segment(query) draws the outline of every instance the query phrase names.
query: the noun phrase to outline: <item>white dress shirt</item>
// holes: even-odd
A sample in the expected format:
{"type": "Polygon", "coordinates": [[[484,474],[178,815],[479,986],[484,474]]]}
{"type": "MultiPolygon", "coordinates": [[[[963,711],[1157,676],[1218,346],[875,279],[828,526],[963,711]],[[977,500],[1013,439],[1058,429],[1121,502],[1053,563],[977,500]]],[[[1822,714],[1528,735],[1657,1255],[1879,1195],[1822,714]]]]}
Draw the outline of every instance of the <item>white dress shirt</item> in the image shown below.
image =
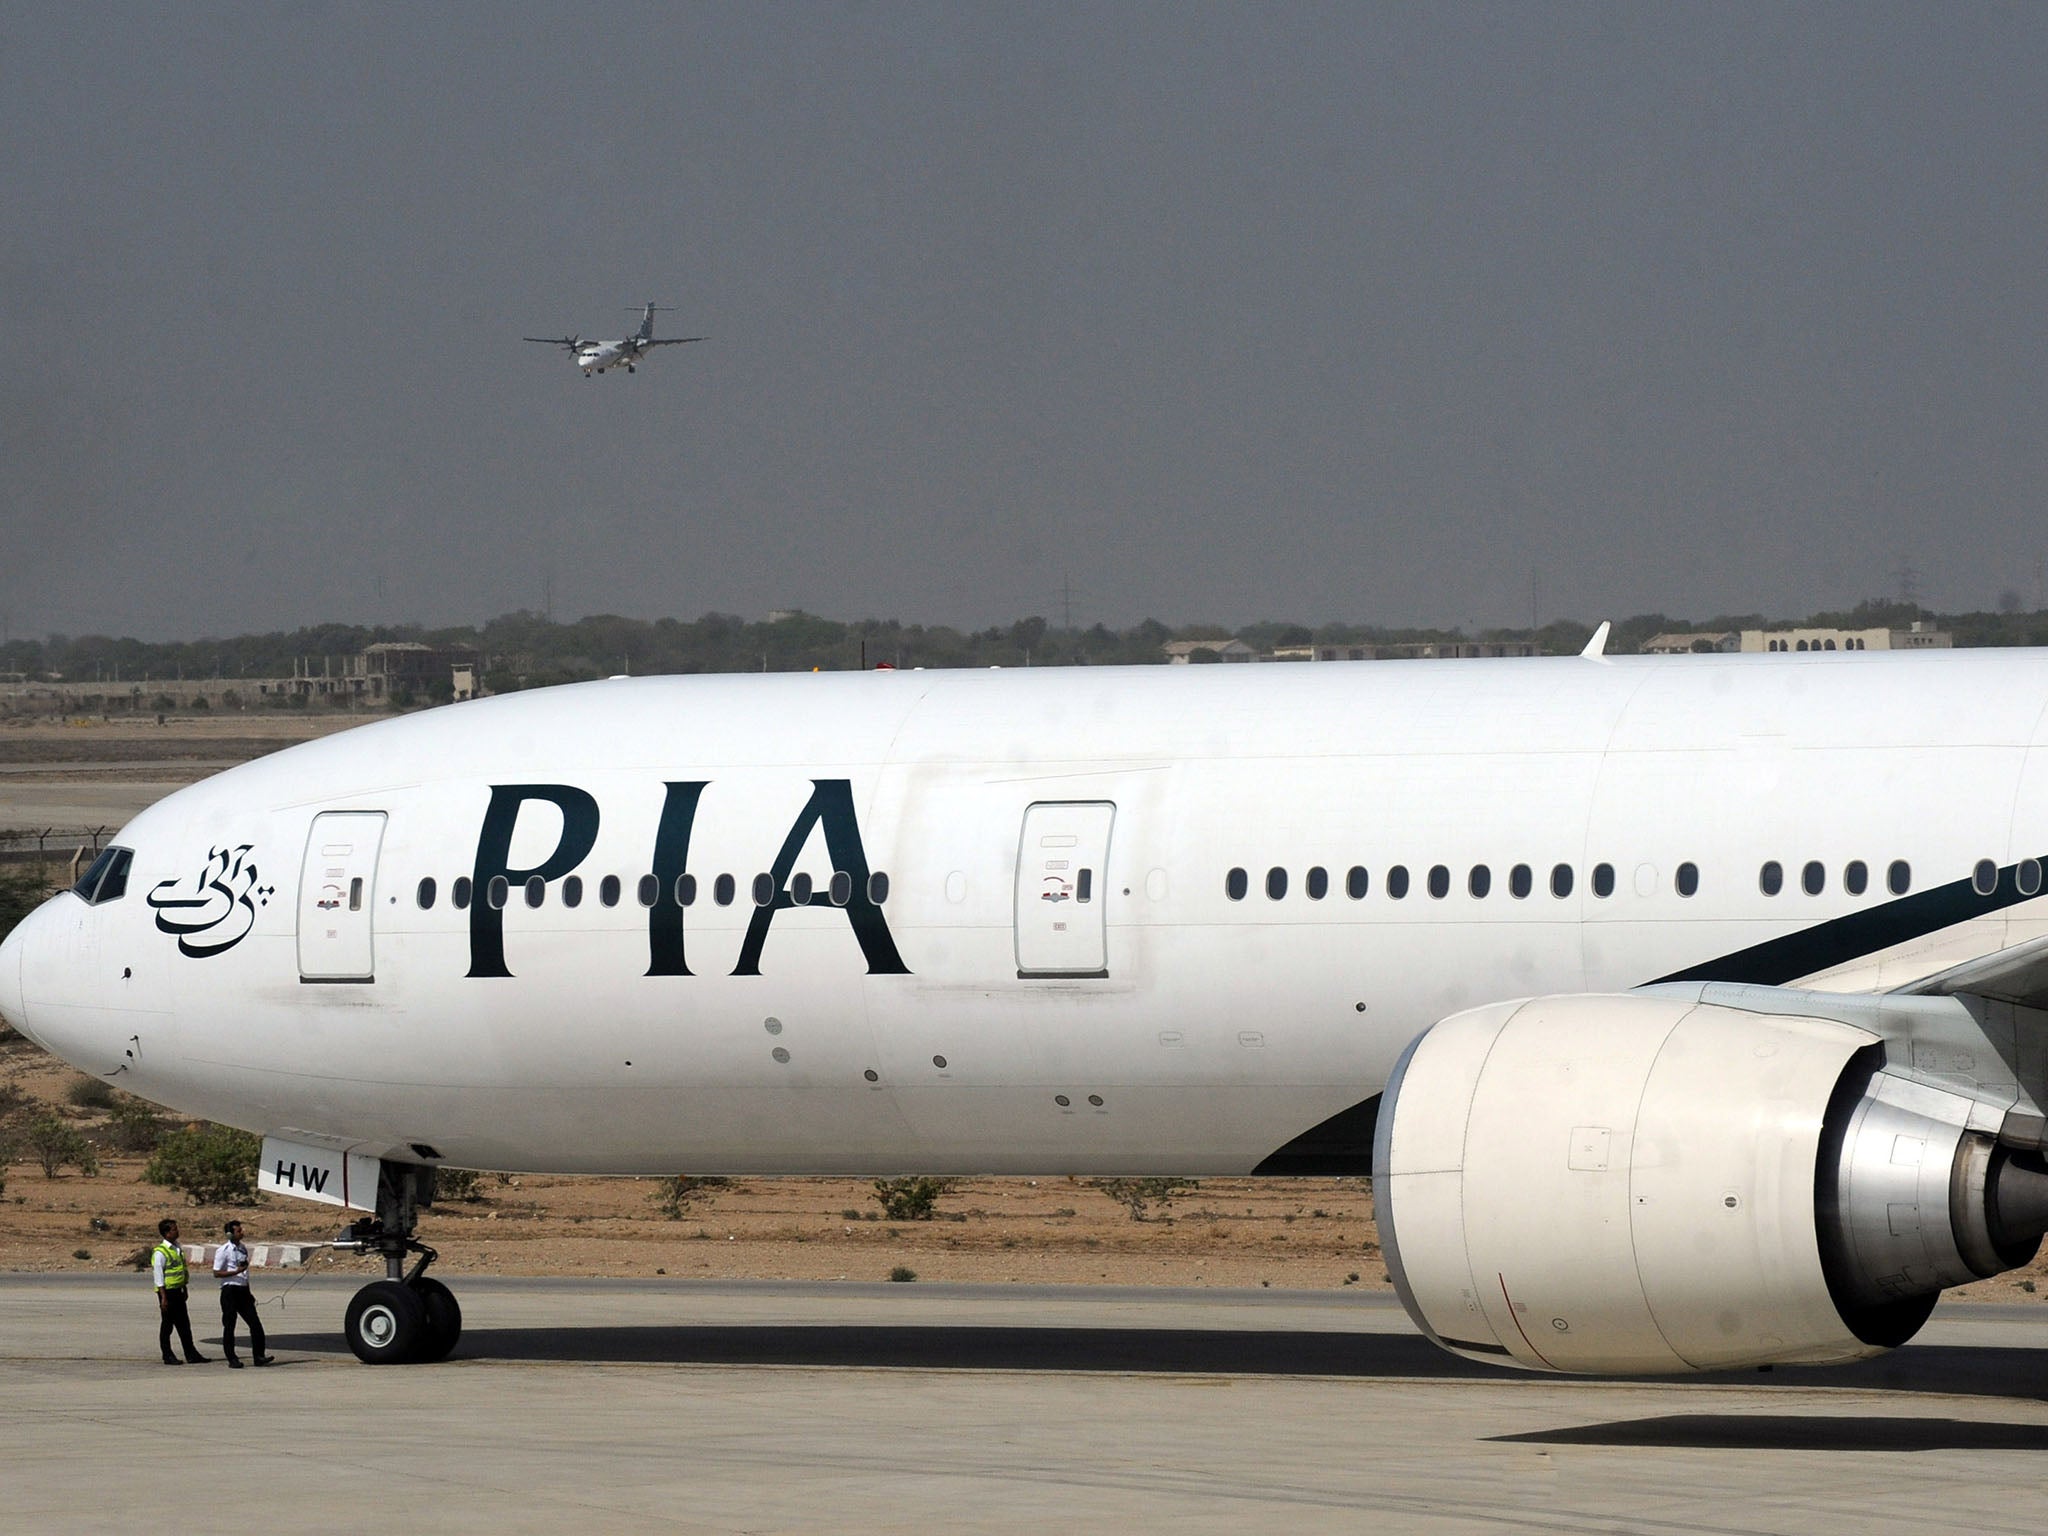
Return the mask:
{"type": "Polygon", "coordinates": [[[223,1285],[238,1285],[246,1287],[250,1284],[246,1267],[248,1263],[248,1251],[247,1246],[230,1238],[222,1243],[215,1254],[212,1266],[214,1272],[221,1280],[223,1285]]]}

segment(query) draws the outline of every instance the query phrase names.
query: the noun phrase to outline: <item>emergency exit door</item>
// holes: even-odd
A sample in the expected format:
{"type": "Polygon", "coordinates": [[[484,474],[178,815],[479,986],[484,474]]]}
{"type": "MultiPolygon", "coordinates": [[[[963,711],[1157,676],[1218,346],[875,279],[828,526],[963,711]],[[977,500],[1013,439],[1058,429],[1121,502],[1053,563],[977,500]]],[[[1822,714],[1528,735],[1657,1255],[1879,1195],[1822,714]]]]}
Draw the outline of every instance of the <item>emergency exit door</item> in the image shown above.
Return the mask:
{"type": "Polygon", "coordinates": [[[1026,807],[1017,870],[1015,929],[1019,977],[1106,977],[1107,858],[1116,807],[1111,802],[1040,802],[1026,807]]]}
{"type": "Polygon", "coordinates": [[[310,831],[302,871],[298,910],[298,957],[303,982],[367,982],[375,979],[372,929],[376,865],[386,818],[383,812],[328,812],[315,817],[310,831]]]}

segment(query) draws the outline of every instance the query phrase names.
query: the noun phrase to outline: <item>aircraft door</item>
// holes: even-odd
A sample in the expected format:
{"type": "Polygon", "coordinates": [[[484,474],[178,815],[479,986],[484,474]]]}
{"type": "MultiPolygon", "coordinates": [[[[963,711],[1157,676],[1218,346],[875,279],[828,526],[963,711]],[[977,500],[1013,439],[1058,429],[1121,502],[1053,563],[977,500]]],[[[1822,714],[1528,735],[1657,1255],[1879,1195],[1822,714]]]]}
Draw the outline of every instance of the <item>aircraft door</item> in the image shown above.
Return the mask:
{"type": "Polygon", "coordinates": [[[1015,929],[1019,977],[1107,977],[1106,925],[1107,859],[1116,806],[1109,802],[1041,802],[1030,805],[1025,811],[1017,870],[1015,929]]]}
{"type": "Polygon", "coordinates": [[[302,981],[367,982],[374,979],[372,928],[376,866],[386,819],[385,812],[324,812],[313,819],[303,862],[298,910],[298,952],[302,981]]]}

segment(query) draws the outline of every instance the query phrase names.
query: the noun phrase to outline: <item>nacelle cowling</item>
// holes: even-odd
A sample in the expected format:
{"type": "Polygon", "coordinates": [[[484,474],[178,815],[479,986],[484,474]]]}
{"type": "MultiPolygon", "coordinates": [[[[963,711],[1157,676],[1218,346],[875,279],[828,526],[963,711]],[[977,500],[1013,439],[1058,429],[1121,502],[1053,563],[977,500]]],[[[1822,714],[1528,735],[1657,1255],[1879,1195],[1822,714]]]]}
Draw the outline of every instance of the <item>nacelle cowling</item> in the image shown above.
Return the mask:
{"type": "Polygon", "coordinates": [[[2039,1244],[2040,1159],[2017,1159],[1967,1127],[1970,1101],[1883,1074],[1879,1037],[1828,1017],[1770,1015],[1665,996],[1554,996],[1492,1006],[1446,1018],[1410,1045],[1383,1096],[1375,1147],[1375,1208],[1390,1275],[1411,1318],[1440,1345],[1474,1359],[1561,1372],[1653,1374],[1858,1359],[1905,1341],[1925,1320],[1940,1289],[2023,1263],[2039,1244]]]}

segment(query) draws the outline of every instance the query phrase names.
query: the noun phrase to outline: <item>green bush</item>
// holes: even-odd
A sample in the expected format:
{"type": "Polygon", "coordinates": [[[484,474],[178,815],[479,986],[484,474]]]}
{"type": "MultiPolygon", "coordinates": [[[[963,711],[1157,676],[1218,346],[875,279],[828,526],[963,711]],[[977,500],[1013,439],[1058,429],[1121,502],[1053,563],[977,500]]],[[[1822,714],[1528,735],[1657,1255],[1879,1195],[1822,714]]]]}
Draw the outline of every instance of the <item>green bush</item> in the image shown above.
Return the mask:
{"type": "Polygon", "coordinates": [[[116,1147],[133,1155],[154,1152],[169,1128],[169,1123],[154,1106],[140,1099],[123,1095],[115,1105],[109,1117],[109,1128],[116,1147]]]}
{"type": "Polygon", "coordinates": [[[437,1202],[453,1202],[476,1203],[483,1199],[482,1184],[485,1174],[472,1170],[437,1166],[435,1170],[435,1190],[434,1197],[437,1202]]]}
{"type": "Polygon", "coordinates": [[[46,1178],[54,1178],[64,1165],[74,1166],[86,1177],[96,1176],[99,1170],[97,1156],[91,1144],[72,1123],[45,1109],[31,1118],[24,1127],[23,1136],[30,1151],[41,1164],[46,1178]]]}
{"type": "Polygon", "coordinates": [[[953,1187],[952,1179],[926,1176],[910,1176],[891,1179],[875,1179],[873,1197],[881,1206],[884,1217],[889,1220],[916,1221],[931,1221],[936,1214],[936,1201],[953,1187]]]}
{"type": "Polygon", "coordinates": [[[111,1110],[117,1105],[118,1097],[114,1089],[103,1079],[81,1075],[73,1080],[66,1089],[66,1101],[74,1106],[99,1110],[111,1110]]]}
{"type": "Polygon", "coordinates": [[[181,1190],[193,1204],[248,1204],[254,1201],[261,1138],[247,1132],[205,1122],[165,1133],[144,1171],[148,1182],[181,1190]]]}

